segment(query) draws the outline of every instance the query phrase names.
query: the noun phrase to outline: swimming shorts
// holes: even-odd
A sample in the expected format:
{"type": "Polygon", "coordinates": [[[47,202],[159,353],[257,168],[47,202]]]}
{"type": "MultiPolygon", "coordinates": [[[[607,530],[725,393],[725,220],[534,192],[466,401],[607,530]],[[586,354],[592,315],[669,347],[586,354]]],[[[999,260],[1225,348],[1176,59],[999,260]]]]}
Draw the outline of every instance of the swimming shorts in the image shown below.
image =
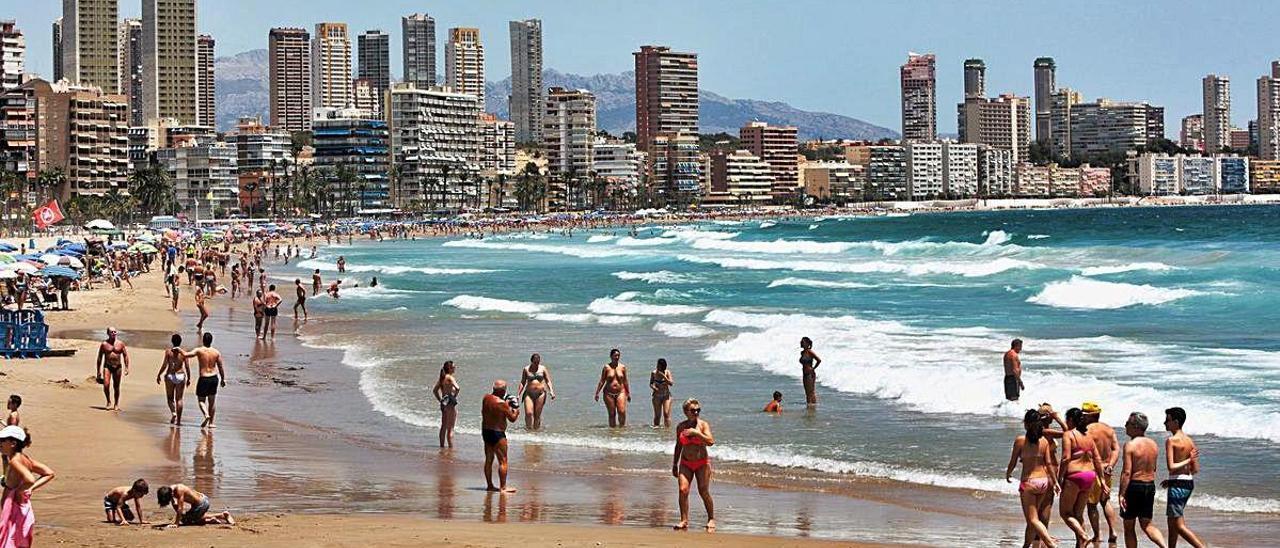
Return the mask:
{"type": "Polygon", "coordinates": [[[134,515],[126,501],[124,504],[119,504],[109,496],[103,499],[104,510],[107,511],[119,510],[125,521],[131,521],[134,519],[134,515]]]}
{"type": "Polygon", "coordinates": [[[1181,517],[1184,515],[1185,507],[1191,496],[1194,489],[1194,480],[1173,479],[1168,481],[1167,486],[1167,517],[1181,517]]]}
{"type": "Polygon", "coordinates": [[[1021,389],[1017,377],[1013,375],[1006,375],[1003,380],[1005,397],[1010,401],[1018,401],[1020,397],[1020,391],[1021,389]]]}
{"type": "Polygon", "coordinates": [[[265,316],[270,317],[274,317],[278,316],[278,307],[265,307],[264,312],[265,316]]]}
{"type": "Polygon", "coordinates": [[[481,433],[484,443],[489,446],[495,445],[507,437],[504,431],[491,429],[482,429],[481,433]]]}
{"type": "Polygon", "coordinates": [[[184,525],[204,525],[204,517],[210,508],[210,503],[208,497],[204,496],[199,503],[189,508],[181,517],[181,523],[184,525]]]}
{"type": "Polygon", "coordinates": [[[1121,517],[1126,520],[1139,519],[1152,519],[1155,496],[1155,486],[1154,482],[1138,481],[1130,481],[1124,494],[1125,502],[1125,507],[1121,512],[1121,517]]]}
{"type": "MultiPolygon", "coordinates": [[[[1101,483],[1095,482],[1088,493],[1087,504],[1097,504],[1109,500],[1109,495],[1106,499],[1102,497],[1102,488],[1101,483]]],[[[1100,476],[1105,484],[1109,492],[1112,485],[1112,476],[1104,474],[1100,476]]]]}
{"type": "Polygon", "coordinates": [[[216,396],[219,386],[219,377],[215,375],[214,376],[200,377],[197,383],[196,393],[198,397],[204,398],[202,397],[216,396]]]}

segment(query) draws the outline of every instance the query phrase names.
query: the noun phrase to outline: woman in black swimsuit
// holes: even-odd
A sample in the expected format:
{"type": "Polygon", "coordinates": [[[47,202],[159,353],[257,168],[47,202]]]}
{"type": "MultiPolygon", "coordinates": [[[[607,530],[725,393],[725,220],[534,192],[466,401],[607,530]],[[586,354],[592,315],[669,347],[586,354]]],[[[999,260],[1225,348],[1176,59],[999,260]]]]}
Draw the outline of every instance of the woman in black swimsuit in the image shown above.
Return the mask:
{"type": "Polygon", "coordinates": [[[442,415],[439,434],[440,447],[453,447],[453,432],[457,414],[458,395],[461,390],[454,376],[455,366],[452,361],[446,361],[441,368],[437,382],[431,391],[439,402],[442,415]]]}
{"type": "Polygon", "coordinates": [[[822,362],[821,358],[812,350],[813,344],[812,340],[808,337],[801,338],[801,351],[799,361],[802,367],[802,380],[808,406],[813,407],[817,405],[816,386],[816,369],[822,362]]]}
{"type": "Polygon", "coordinates": [[[665,359],[660,358],[657,362],[656,369],[651,372],[650,385],[652,392],[652,400],[654,413],[653,426],[657,427],[661,426],[670,427],[671,397],[670,387],[674,385],[673,376],[665,359]]]}
{"type": "Polygon", "coordinates": [[[555,396],[548,368],[542,364],[540,355],[536,353],[531,356],[529,366],[522,369],[522,375],[519,390],[521,400],[524,404],[526,428],[532,430],[540,429],[542,413],[548,394],[553,401],[555,396]]]}

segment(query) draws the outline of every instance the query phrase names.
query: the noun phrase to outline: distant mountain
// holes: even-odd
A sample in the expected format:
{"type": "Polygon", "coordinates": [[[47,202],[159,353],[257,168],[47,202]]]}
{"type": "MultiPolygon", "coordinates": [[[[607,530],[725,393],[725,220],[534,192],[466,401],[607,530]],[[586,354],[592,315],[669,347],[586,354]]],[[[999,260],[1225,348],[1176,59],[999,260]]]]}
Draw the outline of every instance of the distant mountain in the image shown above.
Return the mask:
{"type": "MultiPolygon", "coordinates": [[[[704,133],[724,132],[735,134],[744,123],[755,120],[776,124],[797,126],[801,139],[823,138],[876,139],[899,136],[895,131],[844,115],[800,110],[785,103],[743,99],[730,99],[704,89],[700,91],[700,131],[704,133]]],[[[232,129],[239,117],[259,115],[265,120],[269,118],[268,52],[264,48],[215,59],[217,121],[220,132],[232,129]]],[[[590,90],[597,96],[597,126],[615,135],[635,130],[634,73],[629,71],[619,74],[576,75],[545,69],[543,85],[590,90]]],[[[508,117],[508,101],[511,85],[509,78],[486,84],[486,110],[501,117],[508,117]]]]}

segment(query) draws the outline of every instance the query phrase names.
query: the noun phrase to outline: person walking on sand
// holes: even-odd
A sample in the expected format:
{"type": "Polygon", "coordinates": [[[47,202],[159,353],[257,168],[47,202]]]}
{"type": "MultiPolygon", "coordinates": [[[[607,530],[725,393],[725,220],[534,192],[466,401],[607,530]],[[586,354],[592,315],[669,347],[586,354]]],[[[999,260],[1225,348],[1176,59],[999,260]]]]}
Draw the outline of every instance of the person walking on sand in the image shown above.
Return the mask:
{"type": "Polygon", "coordinates": [[[1173,407],[1166,410],[1164,425],[1170,436],[1165,442],[1166,464],[1169,476],[1167,480],[1161,482],[1161,487],[1167,489],[1167,515],[1169,531],[1169,548],[1176,548],[1179,538],[1184,539],[1196,548],[1206,546],[1185,522],[1185,508],[1194,490],[1194,475],[1200,472],[1198,449],[1194,441],[1182,430],[1186,420],[1186,411],[1180,407],[1173,407]]]}
{"type": "Polygon", "coordinates": [[[302,284],[300,279],[296,278],[295,281],[296,301],[293,307],[293,315],[295,319],[297,319],[299,306],[302,310],[304,320],[309,319],[309,315],[306,308],[305,302],[307,297],[305,289],[302,284]]]}
{"type": "Polygon", "coordinates": [[[714,516],[714,504],[710,491],[712,472],[707,448],[714,445],[715,441],[709,423],[701,418],[701,404],[697,399],[691,398],[684,402],[682,409],[687,419],[676,426],[677,433],[673,457],[672,475],[678,479],[680,522],[673,529],[687,531],[689,519],[689,496],[692,484],[696,480],[700,496],[707,514],[706,531],[714,532],[716,528],[714,516]]]}
{"type": "Polygon", "coordinates": [[[1004,377],[1003,382],[1005,397],[1008,401],[1018,401],[1020,397],[1020,392],[1025,389],[1022,379],[1022,368],[1020,358],[1020,353],[1024,342],[1020,339],[1014,339],[1009,350],[1004,353],[1003,357],[1004,377]]]}
{"type": "Polygon", "coordinates": [[[514,493],[516,490],[507,486],[508,461],[508,444],[506,436],[506,424],[515,422],[519,417],[519,404],[515,398],[507,395],[507,383],[503,380],[496,380],[490,393],[485,395],[482,400],[482,427],[481,432],[485,452],[484,473],[488,492],[514,493]],[[492,469],[495,458],[498,464],[499,486],[495,487],[492,480],[492,469]]]}
{"type": "Polygon", "coordinates": [[[114,327],[107,327],[107,338],[100,344],[96,362],[96,378],[103,386],[104,395],[106,399],[106,410],[119,410],[121,375],[127,376],[130,371],[130,360],[125,343],[117,338],[118,332],[114,327]],[[114,386],[114,402],[113,402],[111,390],[114,386]],[[110,379],[105,376],[104,371],[110,374],[110,379]]]}
{"type": "Polygon", "coordinates": [[[272,340],[275,339],[278,314],[278,309],[283,300],[281,296],[276,291],[276,286],[271,283],[263,299],[264,307],[264,315],[263,336],[264,340],[269,327],[272,340]]]}
{"type": "Polygon", "coordinates": [[[32,546],[35,527],[35,515],[30,502],[32,494],[43,487],[55,478],[54,470],[25,454],[24,450],[32,444],[29,432],[18,426],[11,425],[0,429],[0,453],[8,463],[2,478],[3,490],[0,494],[0,546],[7,548],[22,548],[32,546]]]}
{"type": "Polygon", "coordinates": [[[799,361],[802,367],[802,381],[803,387],[806,397],[806,404],[810,407],[816,407],[818,400],[816,393],[816,368],[821,365],[822,360],[813,350],[813,341],[807,336],[801,339],[801,349],[799,361]]]}
{"type": "Polygon", "coordinates": [[[437,382],[431,391],[439,402],[441,413],[441,422],[439,431],[440,447],[453,447],[453,433],[457,415],[458,396],[460,392],[460,388],[455,377],[455,366],[453,361],[446,361],[441,368],[437,382]]]}
{"type": "Polygon", "coordinates": [[[1040,510],[1044,507],[1046,498],[1051,499],[1061,486],[1053,479],[1057,476],[1056,463],[1052,454],[1052,445],[1044,435],[1044,417],[1039,410],[1031,409],[1024,414],[1024,422],[1025,434],[1016,437],[1006,472],[1006,482],[1011,482],[1011,475],[1016,465],[1021,461],[1022,469],[1018,491],[1026,526],[1023,548],[1030,548],[1039,538],[1051,548],[1056,547],[1057,543],[1040,517],[1040,510]]]}
{"type": "MultiPolygon", "coordinates": [[[[1060,515],[1076,536],[1077,545],[1083,546],[1087,542],[1083,521],[1088,492],[1098,482],[1104,467],[1098,451],[1093,442],[1086,432],[1087,426],[1081,408],[1070,408],[1066,414],[1066,430],[1063,435],[1061,478],[1062,492],[1060,503],[1060,515]]],[[[1109,487],[1103,485],[1101,489],[1104,496],[1109,495],[1109,487]]]]}
{"type": "Polygon", "coordinates": [[[550,376],[549,369],[543,364],[539,354],[535,353],[530,356],[530,364],[522,370],[520,384],[518,390],[518,399],[523,402],[525,417],[526,429],[536,430],[541,428],[541,420],[544,407],[549,397],[554,401],[555,395],[550,376]]]}
{"type": "Polygon", "coordinates": [[[1147,416],[1140,412],[1133,412],[1129,417],[1125,425],[1126,434],[1131,438],[1123,446],[1123,470],[1120,481],[1118,498],[1124,530],[1126,548],[1137,548],[1138,542],[1135,526],[1135,521],[1140,524],[1147,537],[1160,548],[1166,548],[1165,540],[1159,529],[1152,524],[1155,490],[1154,480],[1157,466],[1158,448],[1155,442],[1146,436],[1149,423],[1147,416]]]}
{"type": "Polygon", "coordinates": [[[651,372],[649,384],[652,392],[653,422],[653,427],[670,427],[671,401],[671,388],[674,384],[673,375],[665,358],[658,358],[655,370],[651,372]]]}
{"type": "Polygon", "coordinates": [[[1112,479],[1115,466],[1120,456],[1118,441],[1114,429],[1109,425],[1099,421],[1101,411],[1101,407],[1092,402],[1084,402],[1081,407],[1087,427],[1086,432],[1096,447],[1104,468],[1099,480],[1089,492],[1087,500],[1087,512],[1093,535],[1090,541],[1096,543],[1100,537],[1099,516],[1098,506],[1101,505],[1108,529],[1108,544],[1114,544],[1117,540],[1116,532],[1118,519],[1115,509],[1110,502],[1109,497],[1101,497],[1103,483],[1110,490],[1113,485],[1112,479]]]}
{"type": "Polygon", "coordinates": [[[620,361],[621,355],[620,350],[615,348],[610,351],[610,362],[603,366],[599,381],[594,396],[595,401],[600,401],[602,390],[604,394],[604,403],[607,408],[609,427],[626,427],[627,405],[631,400],[631,396],[627,374],[627,366],[620,361]]]}
{"type": "Polygon", "coordinates": [[[199,376],[196,389],[198,403],[204,418],[201,424],[201,428],[216,428],[214,421],[216,413],[216,396],[219,388],[226,388],[226,378],[223,361],[220,351],[212,347],[213,333],[205,332],[203,336],[203,346],[185,354],[186,358],[197,358],[199,376]]]}
{"type": "Polygon", "coordinates": [[[184,271],[184,267],[179,266],[176,272],[170,273],[166,278],[166,285],[169,289],[169,293],[171,298],[171,305],[173,312],[179,312],[179,299],[181,283],[181,275],[184,271]]]}
{"type": "Polygon", "coordinates": [[[169,422],[172,425],[180,425],[183,411],[184,391],[191,383],[190,368],[185,352],[181,347],[182,339],[180,333],[171,335],[171,348],[165,352],[156,380],[157,385],[163,382],[166,393],[166,401],[171,412],[171,418],[169,422]]]}
{"type": "Polygon", "coordinates": [[[209,314],[206,302],[206,291],[203,285],[197,285],[195,293],[195,300],[196,306],[200,314],[200,317],[196,325],[198,332],[202,331],[204,323],[209,316],[209,314]]]}

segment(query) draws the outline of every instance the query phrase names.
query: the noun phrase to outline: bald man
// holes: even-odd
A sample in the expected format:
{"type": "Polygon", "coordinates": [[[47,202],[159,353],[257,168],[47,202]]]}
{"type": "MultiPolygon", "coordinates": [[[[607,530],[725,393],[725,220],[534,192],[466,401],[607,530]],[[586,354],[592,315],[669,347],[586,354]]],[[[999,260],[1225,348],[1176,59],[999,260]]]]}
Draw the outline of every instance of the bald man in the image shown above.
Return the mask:
{"type": "Polygon", "coordinates": [[[506,429],[508,424],[517,420],[519,416],[519,404],[514,398],[507,395],[507,383],[503,380],[496,380],[493,385],[491,393],[484,396],[482,403],[482,428],[481,432],[484,443],[485,456],[484,473],[488,491],[496,491],[504,493],[515,493],[515,489],[507,487],[508,457],[507,453],[508,445],[506,437],[506,429]],[[495,456],[498,462],[499,486],[495,487],[492,480],[492,467],[495,456]]]}

